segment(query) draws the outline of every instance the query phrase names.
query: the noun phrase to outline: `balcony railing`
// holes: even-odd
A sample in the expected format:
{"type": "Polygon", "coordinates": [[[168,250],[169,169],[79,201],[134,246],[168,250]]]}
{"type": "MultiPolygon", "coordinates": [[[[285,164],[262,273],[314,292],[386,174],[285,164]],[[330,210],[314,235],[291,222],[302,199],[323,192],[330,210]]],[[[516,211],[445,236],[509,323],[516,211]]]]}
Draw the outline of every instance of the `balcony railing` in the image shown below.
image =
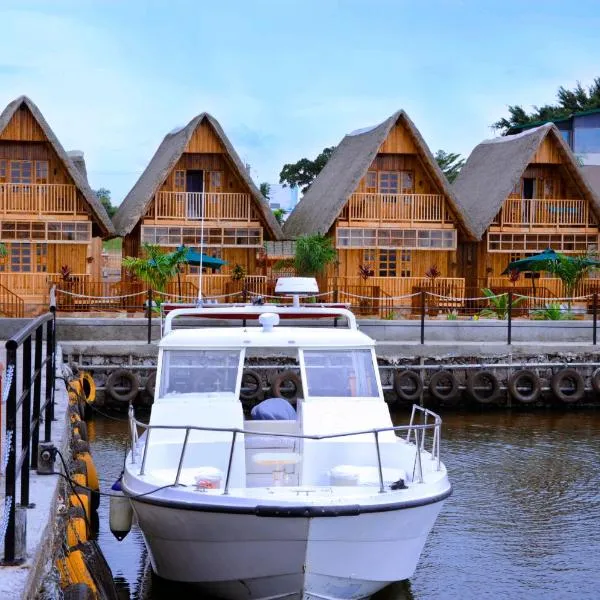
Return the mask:
{"type": "Polygon", "coordinates": [[[221,221],[250,221],[252,216],[250,195],[245,193],[208,193],[186,192],[158,192],[155,197],[154,208],[149,210],[147,216],[159,219],[200,220],[204,217],[206,220],[221,221]]]}
{"type": "Polygon", "coordinates": [[[78,208],[76,186],[68,184],[25,184],[4,183],[0,185],[0,214],[5,215],[28,214],[77,214],[82,212],[78,208]]]}
{"type": "Polygon", "coordinates": [[[391,194],[357,193],[351,195],[341,219],[352,221],[393,222],[409,224],[422,223],[451,223],[447,213],[444,196],[435,194],[391,194]]]}
{"type": "Polygon", "coordinates": [[[587,201],[576,199],[520,199],[508,198],[494,223],[495,225],[526,228],[557,228],[561,226],[576,227],[587,227],[594,224],[591,221],[587,201]]]}

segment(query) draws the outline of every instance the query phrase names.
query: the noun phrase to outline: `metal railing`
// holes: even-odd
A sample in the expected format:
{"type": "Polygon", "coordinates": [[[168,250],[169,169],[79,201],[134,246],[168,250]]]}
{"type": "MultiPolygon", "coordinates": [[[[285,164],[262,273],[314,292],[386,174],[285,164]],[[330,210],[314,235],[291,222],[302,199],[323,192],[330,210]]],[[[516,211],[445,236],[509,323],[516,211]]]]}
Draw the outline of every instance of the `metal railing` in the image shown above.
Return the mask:
{"type": "Polygon", "coordinates": [[[38,317],[17,333],[6,342],[7,364],[3,399],[6,403],[6,441],[5,506],[8,514],[4,544],[4,565],[19,564],[24,559],[15,556],[15,546],[17,494],[17,480],[20,479],[20,506],[26,508],[34,507],[30,502],[30,469],[37,469],[40,424],[44,423],[44,441],[49,442],[51,438],[51,429],[54,416],[55,359],[56,341],[55,334],[55,310],[52,306],[49,312],[38,317]],[[17,427],[18,411],[21,411],[20,436],[17,427]],[[44,398],[42,404],[42,380],[45,374],[44,398]],[[18,392],[19,377],[21,381],[21,393],[18,392]],[[21,361],[17,360],[21,351],[21,361]]]}
{"type": "Polygon", "coordinates": [[[248,435],[278,437],[316,441],[369,434],[373,435],[376,448],[379,485],[379,493],[385,493],[382,463],[380,449],[379,434],[390,431],[397,432],[406,432],[406,442],[410,443],[411,435],[414,439],[415,455],[413,470],[413,482],[416,476],[417,483],[424,483],[421,453],[426,452],[426,431],[433,431],[430,454],[431,460],[435,462],[437,471],[441,470],[440,449],[441,429],[442,421],[440,416],[427,409],[414,405],[409,425],[361,430],[341,433],[321,435],[310,435],[286,433],[260,432],[236,428],[222,428],[180,425],[151,425],[140,422],[135,419],[133,406],[129,406],[129,419],[131,439],[131,454],[132,464],[136,464],[136,452],[139,439],[137,427],[145,429],[146,435],[139,474],[144,476],[147,459],[151,431],[158,430],[185,431],[184,438],[178,462],[176,475],[173,486],[178,486],[187,448],[190,431],[232,433],[232,439],[229,452],[223,495],[228,495],[232,467],[236,441],[238,435],[248,435]],[[415,415],[421,413],[425,422],[421,424],[415,424],[415,415]],[[433,423],[427,423],[427,416],[431,416],[435,419],[433,423]]]}

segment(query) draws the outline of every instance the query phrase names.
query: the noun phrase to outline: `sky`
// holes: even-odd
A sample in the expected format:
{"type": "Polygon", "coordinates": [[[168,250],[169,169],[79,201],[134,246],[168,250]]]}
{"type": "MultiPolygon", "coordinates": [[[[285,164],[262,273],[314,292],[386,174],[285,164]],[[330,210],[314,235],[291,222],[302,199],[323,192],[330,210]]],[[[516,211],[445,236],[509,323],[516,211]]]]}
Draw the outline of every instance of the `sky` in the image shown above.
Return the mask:
{"type": "Polygon", "coordinates": [[[381,122],[401,107],[405,109],[434,153],[438,148],[467,155],[479,141],[494,136],[490,124],[507,114],[508,104],[540,105],[554,101],[558,86],[588,85],[600,72],[600,1],[504,0],[195,0],[0,0],[0,108],[22,93],[34,100],[66,149],[84,150],[91,187],[110,189],[114,204],[119,204],[144,169],[165,134],[206,110],[218,119],[243,161],[249,163],[254,181],[277,183],[282,164],[316,156],[324,147],[336,145],[346,133],[381,122]]]}

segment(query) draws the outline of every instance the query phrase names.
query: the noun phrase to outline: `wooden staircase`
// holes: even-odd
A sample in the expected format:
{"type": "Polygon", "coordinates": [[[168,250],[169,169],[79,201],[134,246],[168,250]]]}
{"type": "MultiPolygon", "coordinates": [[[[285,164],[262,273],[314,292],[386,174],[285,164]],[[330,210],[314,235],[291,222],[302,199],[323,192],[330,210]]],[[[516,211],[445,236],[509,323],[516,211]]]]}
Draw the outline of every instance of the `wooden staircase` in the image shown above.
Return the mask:
{"type": "Polygon", "coordinates": [[[0,317],[9,317],[24,318],[24,299],[13,292],[2,284],[0,284],[0,317]]]}

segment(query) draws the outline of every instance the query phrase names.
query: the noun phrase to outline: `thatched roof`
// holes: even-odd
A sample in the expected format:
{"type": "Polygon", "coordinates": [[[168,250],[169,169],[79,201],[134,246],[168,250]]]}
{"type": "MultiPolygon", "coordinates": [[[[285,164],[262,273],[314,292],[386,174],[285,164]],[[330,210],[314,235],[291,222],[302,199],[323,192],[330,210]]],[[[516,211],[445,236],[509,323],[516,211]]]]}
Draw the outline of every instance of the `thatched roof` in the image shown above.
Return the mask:
{"type": "Polygon", "coordinates": [[[453,185],[454,191],[465,218],[469,219],[478,239],[481,239],[485,232],[520,179],[546,136],[551,136],[559,145],[564,160],[563,164],[587,201],[589,201],[596,214],[600,216],[600,201],[583,175],[572,152],[564,140],[556,126],[552,124],[545,125],[514,135],[490,139],[479,144],[472,152],[453,185]]]}
{"type": "Polygon", "coordinates": [[[266,201],[252,180],[238,155],[217,120],[208,113],[201,113],[190,121],[187,126],[172,132],[166,135],[150,162],[122,203],[113,218],[114,224],[120,236],[124,236],[130,233],[145,213],[152,199],[181,157],[194,133],[204,119],[211,125],[226,151],[227,155],[240,177],[248,187],[251,194],[265,221],[273,239],[281,239],[282,235],[281,229],[266,201]]]}
{"type": "Polygon", "coordinates": [[[0,135],[4,130],[18,109],[22,106],[26,106],[30,111],[60,159],[64,164],[76,187],[81,193],[91,209],[96,224],[100,228],[101,236],[106,237],[115,236],[115,231],[113,225],[103,206],[89,186],[87,179],[77,167],[72,159],[64,149],[37,106],[26,96],[21,96],[9,103],[0,116],[0,135]]]}
{"type": "Polygon", "coordinates": [[[426,167],[436,184],[447,198],[466,234],[471,236],[469,225],[456,209],[457,205],[453,192],[446,179],[417,128],[404,111],[400,110],[376,127],[364,129],[345,136],[325,166],[284,224],[284,234],[286,238],[295,238],[301,235],[316,233],[326,234],[330,229],[346,204],[350,195],[356,191],[359,183],[376,157],[381,146],[394,126],[400,121],[407,128],[426,167]]]}

